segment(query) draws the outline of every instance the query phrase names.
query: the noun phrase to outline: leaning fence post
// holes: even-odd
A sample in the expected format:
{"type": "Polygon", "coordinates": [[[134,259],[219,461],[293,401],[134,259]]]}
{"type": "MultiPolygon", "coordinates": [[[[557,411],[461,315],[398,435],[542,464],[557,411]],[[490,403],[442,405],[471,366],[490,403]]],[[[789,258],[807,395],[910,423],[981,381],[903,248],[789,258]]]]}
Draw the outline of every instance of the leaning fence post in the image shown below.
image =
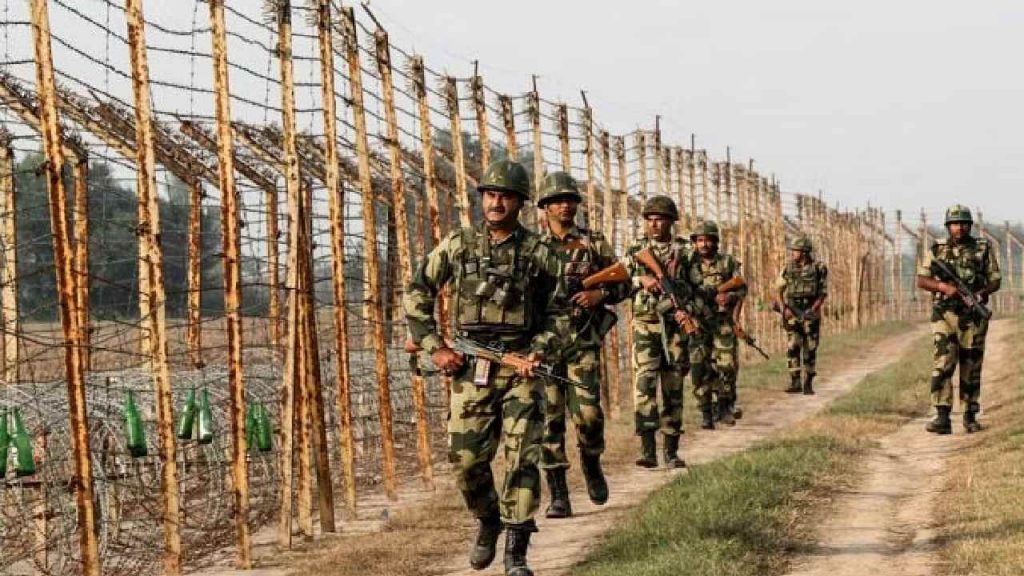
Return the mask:
{"type": "Polygon", "coordinates": [[[3,364],[2,376],[4,385],[17,382],[19,377],[19,360],[18,337],[20,320],[17,299],[17,285],[18,281],[17,268],[16,203],[14,169],[15,165],[13,151],[10,145],[10,133],[3,131],[0,135],[0,191],[0,219],[0,237],[3,243],[2,262],[3,267],[0,273],[0,304],[3,316],[3,354],[0,360],[3,364]]]}
{"type": "Polygon", "coordinates": [[[40,126],[46,163],[44,167],[47,186],[59,308],[65,351],[65,366],[74,462],[76,508],[82,571],[85,576],[100,576],[100,565],[96,511],[94,505],[94,486],[89,443],[83,359],[81,353],[82,336],[75,294],[70,241],[67,228],[68,216],[68,200],[61,175],[64,159],[57,108],[47,0],[30,0],[30,4],[39,106],[40,126]]]}
{"type": "MultiPolygon", "coordinates": [[[[471,205],[467,189],[465,160],[458,95],[457,82],[454,77],[446,77],[444,81],[445,97],[449,116],[452,147],[455,172],[456,198],[460,205],[459,216],[460,226],[467,228],[471,227],[471,205]]],[[[385,99],[390,98],[393,113],[393,95],[385,95],[385,99]]]]}

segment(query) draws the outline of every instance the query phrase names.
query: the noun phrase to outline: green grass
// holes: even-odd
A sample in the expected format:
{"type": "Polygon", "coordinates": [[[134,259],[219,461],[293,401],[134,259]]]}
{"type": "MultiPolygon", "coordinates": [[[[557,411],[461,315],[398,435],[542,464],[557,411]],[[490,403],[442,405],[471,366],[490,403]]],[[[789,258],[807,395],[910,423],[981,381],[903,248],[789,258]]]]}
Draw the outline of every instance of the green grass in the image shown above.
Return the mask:
{"type": "MultiPolygon", "coordinates": [[[[637,576],[778,574],[784,572],[789,554],[810,544],[810,526],[827,509],[822,505],[833,492],[857,479],[857,458],[873,445],[873,439],[892,430],[896,424],[926,411],[931,354],[927,339],[921,338],[904,358],[873,375],[827,409],[825,413],[778,438],[761,443],[740,454],[696,466],[653,494],[614,530],[572,574],[584,576],[605,576],[628,574],[637,576]]],[[[821,351],[822,368],[844,356],[864,350],[879,339],[908,330],[906,325],[890,324],[857,334],[836,338],[821,351]]],[[[778,386],[774,361],[756,366],[758,382],[753,385],[778,386]]]]}

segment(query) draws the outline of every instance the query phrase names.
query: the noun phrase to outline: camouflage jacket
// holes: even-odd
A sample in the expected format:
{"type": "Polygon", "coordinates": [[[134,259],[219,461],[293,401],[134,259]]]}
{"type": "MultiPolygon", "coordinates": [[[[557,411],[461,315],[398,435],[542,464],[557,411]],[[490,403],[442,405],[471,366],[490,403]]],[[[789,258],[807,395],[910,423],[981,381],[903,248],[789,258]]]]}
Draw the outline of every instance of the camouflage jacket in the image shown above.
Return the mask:
{"type": "Polygon", "coordinates": [[[643,238],[636,241],[628,248],[622,260],[628,271],[631,278],[632,308],[635,319],[649,321],[658,319],[658,303],[661,297],[653,295],[642,288],[639,278],[646,275],[653,276],[653,272],[635,260],[635,255],[642,250],[649,247],[675,285],[677,299],[684,303],[692,303],[694,299],[694,292],[685,275],[692,249],[688,241],[677,237],[668,242],[659,242],[643,238]]]}
{"type": "Polygon", "coordinates": [[[616,316],[604,306],[619,304],[629,293],[629,284],[623,283],[603,286],[604,299],[599,309],[585,310],[573,305],[570,300],[568,279],[574,277],[580,281],[584,278],[615,263],[616,259],[613,248],[601,233],[573,226],[561,239],[548,230],[542,234],[542,240],[550,246],[559,259],[562,271],[562,280],[558,285],[553,302],[553,309],[566,315],[564,323],[559,326],[559,335],[563,344],[578,349],[598,347],[604,335],[614,324],[616,316]]]}
{"type": "Polygon", "coordinates": [[[804,264],[800,264],[790,261],[784,266],[776,283],[776,289],[784,296],[786,304],[803,309],[809,306],[819,299],[827,295],[827,288],[828,270],[825,264],[814,259],[804,264]]]}
{"type": "Polygon", "coordinates": [[[698,253],[694,252],[684,273],[689,283],[694,286],[699,301],[698,308],[701,312],[711,315],[725,316],[731,318],[732,314],[740,299],[744,298],[748,291],[746,286],[731,292],[739,298],[728,305],[727,309],[719,311],[715,300],[718,286],[735,277],[739,277],[741,265],[734,257],[728,254],[717,253],[710,259],[705,261],[698,253]]]}
{"type": "Polygon", "coordinates": [[[429,355],[443,344],[433,311],[436,299],[446,284],[452,284],[451,310],[456,329],[479,341],[499,341],[520,352],[527,349],[549,355],[556,346],[556,322],[565,315],[553,311],[552,300],[558,283],[560,268],[556,256],[537,234],[518,224],[511,235],[494,244],[485,227],[458,230],[444,238],[424,259],[408,289],[403,301],[410,337],[429,355]]]}
{"type": "MultiPolygon", "coordinates": [[[[919,276],[942,279],[942,275],[937,275],[933,265],[933,260],[940,260],[948,264],[972,291],[977,292],[989,286],[994,286],[998,289],[1001,279],[1001,274],[997,258],[988,240],[967,236],[963,242],[952,243],[947,240],[941,240],[932,244],[917,272],[919,276]]],[[[936,309],[947,310],[966,311],[966,304],[958,297],[948,297],[940,293],[933,293],[933,304],[936,309]]]]}

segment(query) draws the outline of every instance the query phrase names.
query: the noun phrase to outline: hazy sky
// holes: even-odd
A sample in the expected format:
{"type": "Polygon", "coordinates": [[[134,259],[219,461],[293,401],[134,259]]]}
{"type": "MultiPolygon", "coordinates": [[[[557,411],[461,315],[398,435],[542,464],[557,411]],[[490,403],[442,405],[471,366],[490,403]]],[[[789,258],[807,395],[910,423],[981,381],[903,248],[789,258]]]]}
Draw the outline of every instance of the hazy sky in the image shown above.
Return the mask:
{"type": "Polygon", "coordinates": [[[873,204],[935,213],[956,200],[985,209],[989,220],[1020,219],[1024,213],[1024,75],[1019,73],[1024,46],[1024,3],[1018,0],[825,2],[820,0],[685,2],[520,1],[516,2],[372,0],[371,7],[390,33],[394,44],[422,52],[430,66],[466,77],[477,58],[487,82],[511,94],[528,90],[530,74],[537,74],[542,95],[579,103],[579,89],[584,87],[599,119],[615,133],[653,125],[654,114],[662,114],[666,141],[684,144],[695,131],[699,143],[721,157],[729,144],[738,158],[754,157],[759,170],[777,173],[788,191],[824,191],[828,199],[848,205],[873,204]]]}

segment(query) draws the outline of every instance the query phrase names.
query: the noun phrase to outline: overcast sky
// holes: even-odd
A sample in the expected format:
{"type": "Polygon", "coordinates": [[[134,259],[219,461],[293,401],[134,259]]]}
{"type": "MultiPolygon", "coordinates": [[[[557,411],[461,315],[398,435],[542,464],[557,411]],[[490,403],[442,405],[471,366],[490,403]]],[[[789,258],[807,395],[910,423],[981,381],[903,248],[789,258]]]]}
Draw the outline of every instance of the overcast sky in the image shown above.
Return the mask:
{"type": "Polygon", "coordinates": [[[989,220],[1020,219],[1024,212],[1024,76],[1019,72],[1024,51],[1024,2],[1014,0],[825,2],[817,0],[686,2],[521,1],[516,2],[373,0],[370,5],[398,45],[420,51],[431,66],[465,77],[476,58],[488,83],[511,94],[528,90],[530,74],[538,74],[542,96],[579,103],[579,89],[585,89],[599,119],[615,133],[653,125],[654,114],[663,114],[663,131],[668,142],[686,143],[693,131],[702,145],[721,158],[728,144],[739,158],[754,157],[759,170],[777,173],[788,191],[824,191],[828,199],[857,207],[870,203],[913,211],[923,206],[932,214],[956,200],[985,209],[989,220]]]}

